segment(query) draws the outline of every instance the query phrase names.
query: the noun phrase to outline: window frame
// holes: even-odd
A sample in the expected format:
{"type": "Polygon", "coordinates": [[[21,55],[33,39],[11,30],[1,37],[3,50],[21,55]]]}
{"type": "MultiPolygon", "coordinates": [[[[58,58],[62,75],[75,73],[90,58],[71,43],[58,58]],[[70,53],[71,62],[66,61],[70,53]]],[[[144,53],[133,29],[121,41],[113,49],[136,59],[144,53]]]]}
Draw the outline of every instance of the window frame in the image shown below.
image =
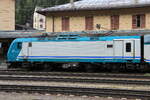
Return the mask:
{"type": "Polygon", "coordinates": [[[132,15],[132,28],[135,29],[141,28],[145,28],[146,23],[146,19],[145,14],[135,14],[137,15],[132,15]]]}

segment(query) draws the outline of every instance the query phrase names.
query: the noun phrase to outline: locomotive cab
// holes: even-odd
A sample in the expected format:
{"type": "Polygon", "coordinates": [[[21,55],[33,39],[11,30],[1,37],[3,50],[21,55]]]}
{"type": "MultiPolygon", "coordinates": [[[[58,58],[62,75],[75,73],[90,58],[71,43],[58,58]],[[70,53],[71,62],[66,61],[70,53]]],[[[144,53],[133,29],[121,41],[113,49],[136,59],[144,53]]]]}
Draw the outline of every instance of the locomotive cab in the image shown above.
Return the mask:
{"type": "Polygon", "coordinates": [[[144,61],[148,63],[150,63],[150,35],[145,35],[144,38],[144,61]]]}
{"type": "Polygon", "coordinates": [[[22,46],[22,42],[16,41],[14,41],[11,45],[8,51],[7,56],[7,61],[10,62],[16,62],[17,61],[17,57],[21,50],[22,46]]]}

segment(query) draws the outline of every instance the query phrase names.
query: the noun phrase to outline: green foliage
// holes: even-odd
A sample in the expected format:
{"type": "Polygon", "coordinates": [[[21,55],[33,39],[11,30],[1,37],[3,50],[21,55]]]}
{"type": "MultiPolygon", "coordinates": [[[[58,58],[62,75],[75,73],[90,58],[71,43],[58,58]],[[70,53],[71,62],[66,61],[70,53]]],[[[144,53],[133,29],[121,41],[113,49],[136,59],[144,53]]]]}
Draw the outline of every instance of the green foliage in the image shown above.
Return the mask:
{"type": "MultiPolygon", "coordinates": [[[[16,24],[20,24],[25,25],[27,22],[32,24],[32,22],[34,10],[36,6],[45,7],[49,7],[62,4],[68,3],[70,0],[16,0],[16,24]]],[[[75,0],[77,1],[79,0],[75,0]]]]}

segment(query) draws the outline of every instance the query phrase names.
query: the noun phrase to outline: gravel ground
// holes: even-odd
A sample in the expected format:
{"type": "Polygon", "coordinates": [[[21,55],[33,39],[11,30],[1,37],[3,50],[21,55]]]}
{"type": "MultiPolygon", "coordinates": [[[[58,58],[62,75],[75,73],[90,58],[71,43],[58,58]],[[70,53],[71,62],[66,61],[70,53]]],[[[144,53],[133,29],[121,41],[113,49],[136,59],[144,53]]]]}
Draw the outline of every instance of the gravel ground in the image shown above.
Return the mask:
{"type": "Polygon", "coordinates": [[[142,100],[140,99],[133,99],[119,98],[105,97],[106,98],[102,97],[96,97],[98,96],[94,97],[81,96],[77,96],[71,95],[67,96],[59,94],[58,95],[44,94],[45,95],[39,94],[35,94],[19,93],[10,93],[0,92],[0,100],[142,100]]]}
{"type": "Polygon", "coordinates": [[[118,89],[122,89],[137,90],[145,90],[149,91],[150,89],[150,87],[145,85],[144,86],[142,85],[137,85],[139,86],[135,85],[128,85],[112,84],[98,84],[82,83],[71,83],[67,82],[69,83],[65,82],[41,82],[25,81],[0,81],[0,84],[11,85],[26,85],[41,86],[54,86],[69,87],[76,87],[91,88],[106,88],[110,89],[111,88],[118,89]]]}

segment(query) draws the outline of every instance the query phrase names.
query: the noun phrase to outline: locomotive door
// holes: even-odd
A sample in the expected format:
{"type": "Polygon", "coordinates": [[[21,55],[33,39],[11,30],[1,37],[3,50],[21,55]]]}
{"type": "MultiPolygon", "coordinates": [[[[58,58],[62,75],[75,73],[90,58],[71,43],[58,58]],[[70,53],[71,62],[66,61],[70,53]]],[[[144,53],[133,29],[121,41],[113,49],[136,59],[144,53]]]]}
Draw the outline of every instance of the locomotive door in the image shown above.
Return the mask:
{"type": "Polygon", "coordinates": [[[135,46],[134,48],[135,44],[135,41],[133,40],[124,40],[124,57],[126,57],[128,59],[134,58],[135,56],[135,46]]]}
{"type": "Polygon", "coordinates": [[[124,41],[122,40],[114,40],[114,58],[119,59],[117,58],[122,58],[124,56],[123,54],[123,50],[124,46],[123,48],[124,41]]]}
{"type": "Polygon", "coordinates": [[[118,59],[122,58],[129,59],[135,58],[135,47],[134,47],[135,45],[135,41],[133,40],[114,40],[114,58],[118,59]]]}
{"type": "Polygon", "coordinates": [[[31,48],[32,44],[29,42],[25,42],[27,43],[23,43],[22,56],[25,56],[27,59],[30,55],[31,57],[31,48]]]}

